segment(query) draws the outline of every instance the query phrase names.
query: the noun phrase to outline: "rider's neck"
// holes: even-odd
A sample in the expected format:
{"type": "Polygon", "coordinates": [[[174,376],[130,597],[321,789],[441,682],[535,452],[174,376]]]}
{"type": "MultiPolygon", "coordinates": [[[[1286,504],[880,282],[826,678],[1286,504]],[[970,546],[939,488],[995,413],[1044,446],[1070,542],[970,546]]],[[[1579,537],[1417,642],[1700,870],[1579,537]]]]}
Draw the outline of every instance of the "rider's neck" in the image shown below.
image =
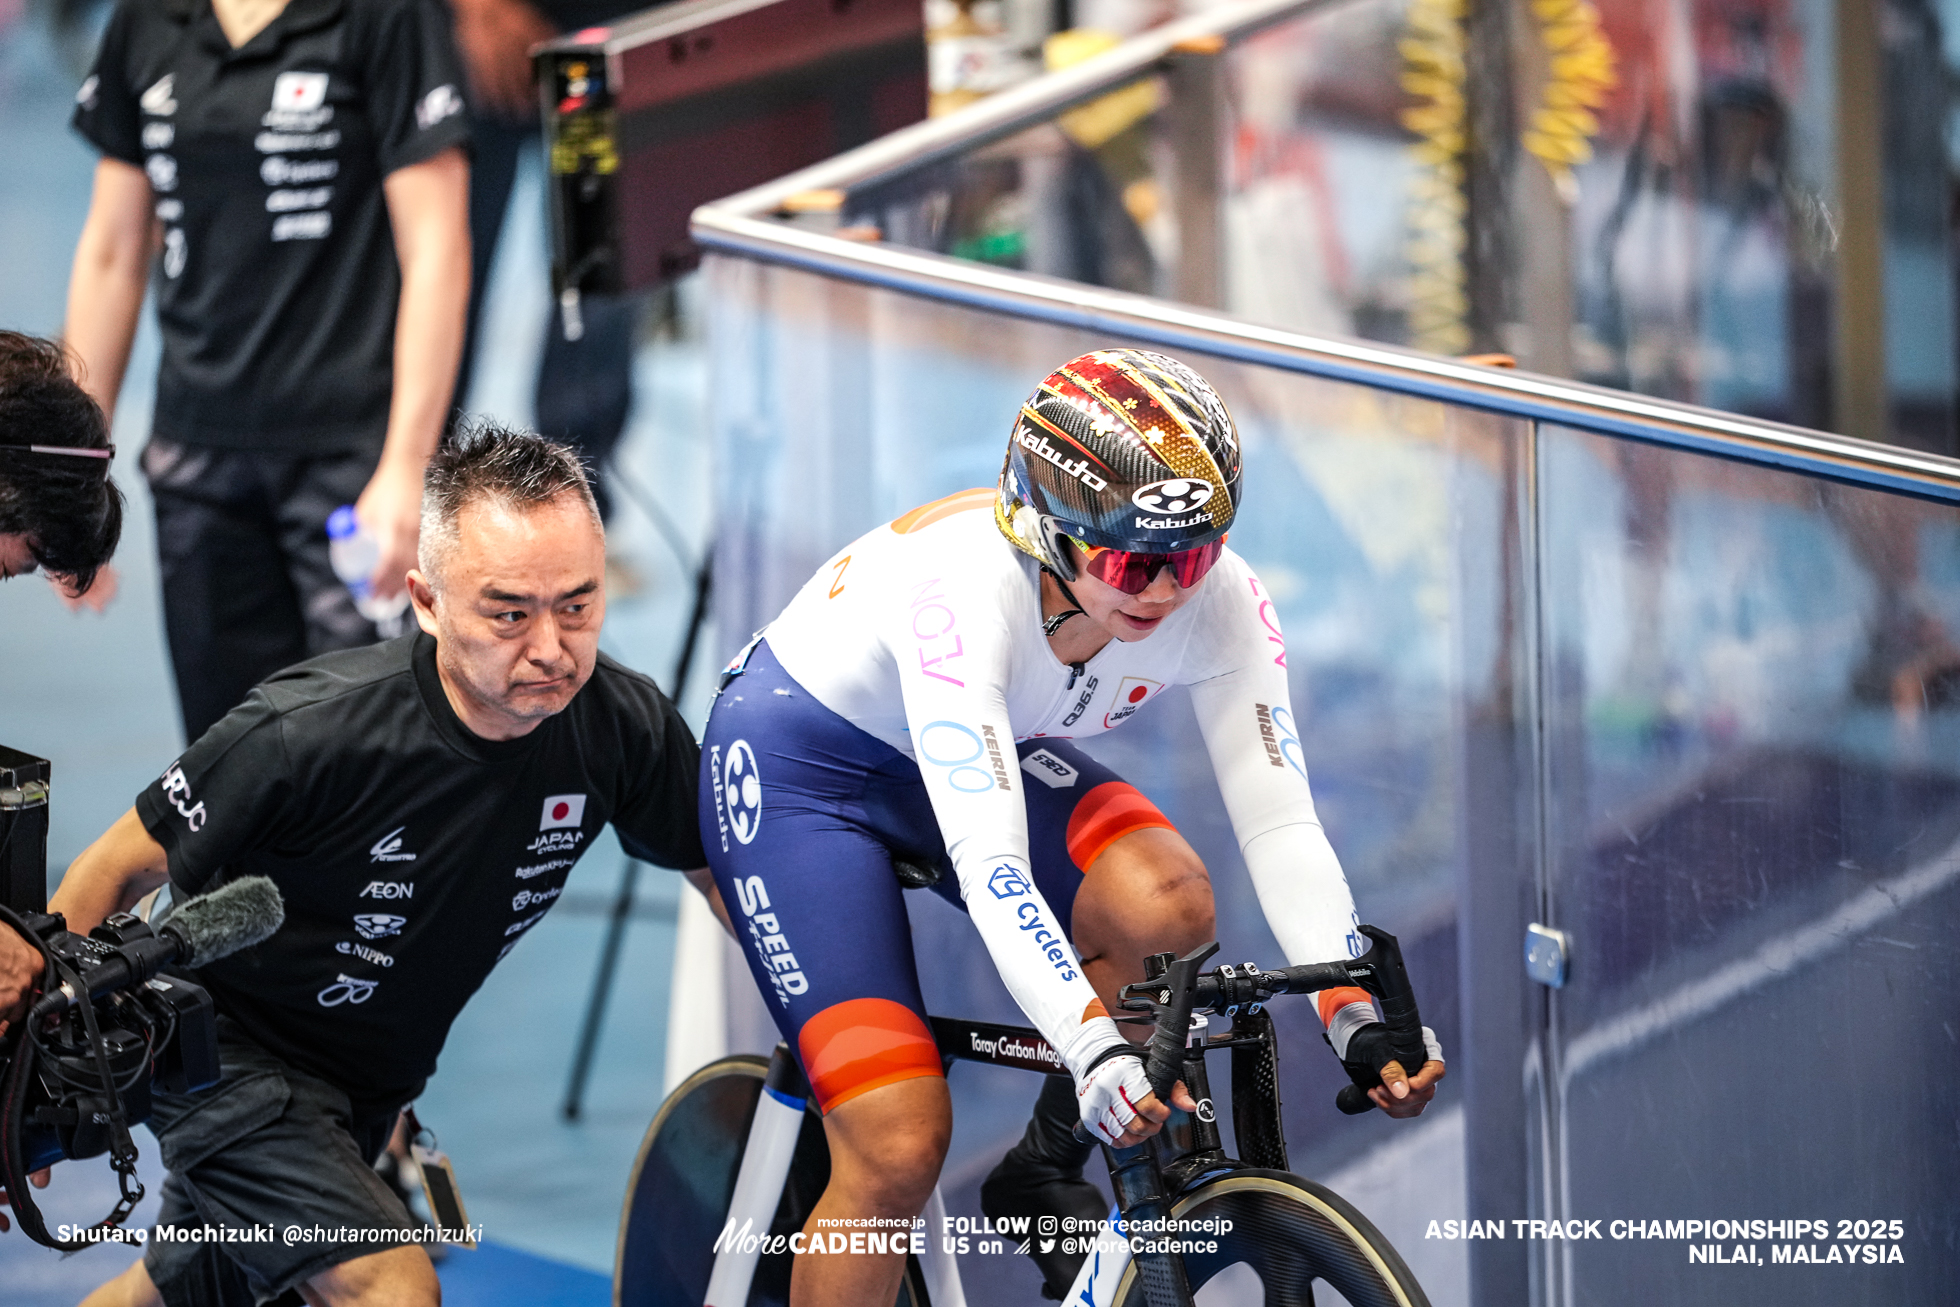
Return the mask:
{"type": "MultiPolygon", "coordinates": [[[[1085,612],[1066,620],[1047,638],[1052,653],[1062,663],[1073,666],[1084,663],[1101,651],[1115,637],[1085,612]]],[[[1078,607],[1063,591],[1053,575],[1045,571],[1040,573],[1041,611],[1044,621],[1058,614],[1075,611],[1078,607]]]]}

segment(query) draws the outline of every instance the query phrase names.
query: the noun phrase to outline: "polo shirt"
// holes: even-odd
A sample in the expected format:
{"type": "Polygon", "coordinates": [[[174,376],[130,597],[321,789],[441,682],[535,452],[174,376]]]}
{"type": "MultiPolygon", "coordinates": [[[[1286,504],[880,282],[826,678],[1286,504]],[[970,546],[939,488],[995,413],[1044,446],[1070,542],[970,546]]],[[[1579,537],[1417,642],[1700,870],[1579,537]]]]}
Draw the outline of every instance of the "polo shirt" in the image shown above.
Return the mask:
{"type": "Polygon", "coordinates": [[[207,0],[122,0],[110,20],[93,70],[79,90],[73,125],[105,155],[145,170],[164,237],[152,278],[163,344],[153,428],[155,436],[180,443],[288,453],[378,450],[385,435],[392,385],[393,338],[400,280],[382,183],[389,174],[469,141],[462,73],[442,0],[296,0],[244,46],[232,49],[207,0]]]}
{"type": "Polygon", "coordinates": [[[458,719],[440,683],[434,639],[419,632],[380,644],[323,655],[269,677],[138,796],[135,811],[166,854],[175,893],[192,896],[244,875],[267,875],[282,892],[286,921],[269,940],[196,970],[218,1007],[264,1049],[346,1090],[357,1105],[396,1105],[414,1096],[431,1073],[454,1018],[493,968],[558,901],[572,866],[610,821],[629,855],[674,869],[704,865],[697,820],[698,749],[688,728],[652,680],[603,656],[568,706],[516,740],[477,737],[458,719]]]}

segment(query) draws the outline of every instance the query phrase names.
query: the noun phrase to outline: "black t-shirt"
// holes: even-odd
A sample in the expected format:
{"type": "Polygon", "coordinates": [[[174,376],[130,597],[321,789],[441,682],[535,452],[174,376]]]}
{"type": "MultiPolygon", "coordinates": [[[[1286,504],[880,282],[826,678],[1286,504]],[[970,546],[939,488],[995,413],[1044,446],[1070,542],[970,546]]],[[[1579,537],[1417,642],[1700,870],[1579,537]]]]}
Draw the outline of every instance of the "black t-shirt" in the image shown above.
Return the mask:
{"type": "Polygon", "coordinates": [[[695,812],[698,748],[689,730],[654,682],[604,657],[568,707],[519,740],[489,742],[468,731],[452,710],[437,676],[434,640],[420,633],[376,645],[324,655],[267,678],[138,797],[136,808],[147,830],[167,849],[173,889],[188,896],[245,875],[268,875],[284,895],[286,923],[270,940],[198,970],[219,1007],[268,1050],[347,1089],[359,1103],[397,1103],[413,1096],[431,1072],[453,1019],[495,965],[548,910],[580,853],[610,820],[630,855],[681,870],[705,864],[695,812]]]}
{"type": "Polygon", "coordinates": [[[122,0],[108,24],[94,70],[79,91],[73,125],[106,155],[146,170],[165,235],[153,278],[164,348],[154,415],[154,433],[175,442],[298,453],[380,448],[391,396],[393,335],[400,279],[382,185],[386,175],[468,141],[462,74],[442,0],[294,0],[245,46],[232,50],[207,0],[122,0]]]}

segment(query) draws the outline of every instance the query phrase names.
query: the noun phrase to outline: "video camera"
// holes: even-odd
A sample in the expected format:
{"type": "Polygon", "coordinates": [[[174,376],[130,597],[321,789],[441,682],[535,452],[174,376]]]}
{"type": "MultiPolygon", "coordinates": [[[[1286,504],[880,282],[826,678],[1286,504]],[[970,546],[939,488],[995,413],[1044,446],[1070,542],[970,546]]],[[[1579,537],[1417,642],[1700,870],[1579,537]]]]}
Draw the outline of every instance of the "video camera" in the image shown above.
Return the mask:
{"type": "Polygon", "coordinates": [[[0,1039],[0,1182],[30,1239],[69,1252],[89,1245],[87,1237],[64,1241],[50,1236],[30,1195],[26,1176],[57,1161],[108,1155],[121,1183],[121,1202],[96,1228],[121,1225],[143,1196],[130,1127],[149,1118],[152,1086],[185,1093],[215,1083],[220,1073],[213,1003],[206,991],[173,968],[208,963],[268,938],[284,920],[277,887],[263,877],[243,878],[188,901],[155,927],[130,913],[117,913],[84,937],[68,931],[61,915],[46,913],[46,845],[50,767],[47,761],[0,745],[0,931],[10,927],[42,955],[44,976],[27,1014],[0,1039]]]}

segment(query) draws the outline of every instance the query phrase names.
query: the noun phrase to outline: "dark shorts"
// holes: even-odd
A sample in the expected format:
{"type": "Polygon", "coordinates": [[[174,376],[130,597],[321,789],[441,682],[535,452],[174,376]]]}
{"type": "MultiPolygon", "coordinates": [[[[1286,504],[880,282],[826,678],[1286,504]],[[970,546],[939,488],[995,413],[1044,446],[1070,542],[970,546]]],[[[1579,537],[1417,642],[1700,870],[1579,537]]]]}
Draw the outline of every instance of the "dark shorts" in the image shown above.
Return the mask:
{"type": "Polygon", "coordinates": [[[144,1264],[168,1307],[242,1307],[269,1302],[328,1267],[412,1241],[390,1233],[420,1226],[371,1165],[388,1141],[398,1108],[357,1114],[344,1091],[271,1055],[244,1036],[236,1024],[221,1016],[218,1036],[224,1075],[217,1086],[189,1095],[156,1094],[150,1124],[167,1170],[160,1216],[145,1251],[144,1264]],[[330,1235],[337,1230],[362,1232],[355,1240],[317,1237],[314,1230],[330,1235]],[[301,1236],[289,1242],[288,1227],[298,1227],[301,1236]],[[213,1240],[211,1231],[235,1232],[213,1240]]]}
{"type": "MultiPolygon", "coordinates": [[[[764,641],[750,651],[743,673],[728,683],[715,702],[702,742],[701,823],[711,867],[767,1006],[803,1065],[823,1111],[888,1082],[944,1073],[923,1006],[901,887],[893,869],[893,855],[942,869],[935,892],[964,908],[927,793],[914,762],[823,706],[783,670],[764,641]]],[[[1071,933],[1073,904],[1084,873],[1110,844],[1134,830],[1172,825],[1137,789],[1064,739],[1036,739],[1019,743],[1034,879],[1065,934],[1071,933]]]]}

